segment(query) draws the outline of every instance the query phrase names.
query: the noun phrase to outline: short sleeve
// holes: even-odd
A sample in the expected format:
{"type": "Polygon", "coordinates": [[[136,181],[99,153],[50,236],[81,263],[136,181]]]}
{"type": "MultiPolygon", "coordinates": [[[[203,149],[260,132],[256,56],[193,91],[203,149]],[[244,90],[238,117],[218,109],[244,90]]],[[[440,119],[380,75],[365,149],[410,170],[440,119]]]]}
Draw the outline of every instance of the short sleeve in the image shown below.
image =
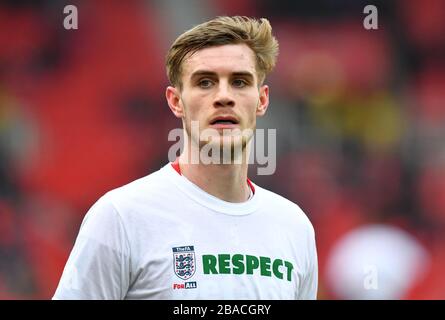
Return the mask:
{"type": "Polygon", "coordinates": [[[97,300],[108,299],[115,300],[124,299],[129,287],[130,277],[130,250],[128,238],[121,217],[111,202],[105,195],[93,205],[86,215],[81,225],[80,230],[63,272],[62,276],[53,298],[66,300],[77,299],[92,299],[97,300]]]}
{"type": "Polygon", "coordinates": [[[308,258],[307,263],[307,267],[305,275],[300,285],[299,292],[297,298],[301,300],[317,300],[318,280],[318,260],[316,246],[315,233],[312,224],[310,224],[308,239],[308,252],[307,256],[308,258]]]}

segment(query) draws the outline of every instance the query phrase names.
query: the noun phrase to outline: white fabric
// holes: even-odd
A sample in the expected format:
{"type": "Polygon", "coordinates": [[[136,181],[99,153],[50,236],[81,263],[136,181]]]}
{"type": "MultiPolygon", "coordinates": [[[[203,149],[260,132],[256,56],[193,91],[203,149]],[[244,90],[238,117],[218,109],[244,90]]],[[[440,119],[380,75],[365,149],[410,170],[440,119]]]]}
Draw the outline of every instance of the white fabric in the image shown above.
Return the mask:
{"type": "Polygon", "coordinates": [[[254,185],[255,192],[251,199],[242,203],[232,203],[221,200],[207,193],[176,172],[169,163],[168,164],[156,172],[106,194],[95,203],[85,217],[53,299],[316,299],[318,276],[317,257],[314,230],[309,220],[297,205],[278,195],[254,185]],[[178,254],[174,254],[173,250],[182,250],[189,245],[191,264],[185,269],[178,254]],[[188,270],[193,276],[185,280],[178,275],[179,270],[188,270]],[[216,258],[219,263],[209,267],[216,258]]]}

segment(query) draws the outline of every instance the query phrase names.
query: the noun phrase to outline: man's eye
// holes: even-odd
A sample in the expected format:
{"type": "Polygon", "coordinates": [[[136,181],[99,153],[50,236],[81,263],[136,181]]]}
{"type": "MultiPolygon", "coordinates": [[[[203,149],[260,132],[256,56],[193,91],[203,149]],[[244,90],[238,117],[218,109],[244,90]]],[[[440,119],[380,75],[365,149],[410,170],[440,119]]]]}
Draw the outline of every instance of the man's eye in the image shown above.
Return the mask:
{"type": "Polygon", "coordinates": [[[205,79],[199,81],[199,86],[202,88],[207,88],[211,87],[212,83],[213,84],[211,80],[205,79]]]}
{"type": "Polygon", "coordinates": [[[247,85],[246,81],[242,79],[237,79],[233,81],[233,85],[236,87],[241,88],[247,85]]]}

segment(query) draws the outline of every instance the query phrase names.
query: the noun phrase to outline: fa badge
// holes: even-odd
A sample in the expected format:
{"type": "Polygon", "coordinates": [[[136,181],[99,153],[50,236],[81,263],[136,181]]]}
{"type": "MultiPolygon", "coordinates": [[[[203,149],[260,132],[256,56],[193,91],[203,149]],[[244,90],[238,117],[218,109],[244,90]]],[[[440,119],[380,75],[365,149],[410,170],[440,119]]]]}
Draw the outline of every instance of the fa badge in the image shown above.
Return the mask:
{"type": "Polygon", "coordinates": [[[194,274],[196,269],[195,266],[195,259],[194,246],[183,246],[181,247],[176,247],[172,248],[173,252],[173,258],[174,272],[179,278],[183,280],[187,280],[191,278],[194,274]]]}

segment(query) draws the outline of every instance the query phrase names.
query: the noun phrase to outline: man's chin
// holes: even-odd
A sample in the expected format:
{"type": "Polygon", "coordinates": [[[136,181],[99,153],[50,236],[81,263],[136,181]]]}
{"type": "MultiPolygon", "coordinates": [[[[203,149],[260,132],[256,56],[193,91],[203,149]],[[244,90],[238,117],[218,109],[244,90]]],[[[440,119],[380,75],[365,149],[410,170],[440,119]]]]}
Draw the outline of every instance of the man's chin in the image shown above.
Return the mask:
{"type": "Polygon", "coordinates": [[[242,137],[217,137],[209,142],[200,142],[200,157],[204,157],[209,161],[216,164],[229,164],[239,162],[234,159],[242,159],[243,154],[246,147],[246,143],[244,143],[242,137]]]}
{"type": "Polygon", "coordinates": [[[242,150],[245,146],[244,140],[247,140],[241,136],[223,136],[225,137],[217,136],[213,136],[207,141],[203,141],[202,140],[201,145],[206,145],[211,148],[217,148],[221,149],[221,150],[225,148],[230,149],[240,149],[242,150]]]}

